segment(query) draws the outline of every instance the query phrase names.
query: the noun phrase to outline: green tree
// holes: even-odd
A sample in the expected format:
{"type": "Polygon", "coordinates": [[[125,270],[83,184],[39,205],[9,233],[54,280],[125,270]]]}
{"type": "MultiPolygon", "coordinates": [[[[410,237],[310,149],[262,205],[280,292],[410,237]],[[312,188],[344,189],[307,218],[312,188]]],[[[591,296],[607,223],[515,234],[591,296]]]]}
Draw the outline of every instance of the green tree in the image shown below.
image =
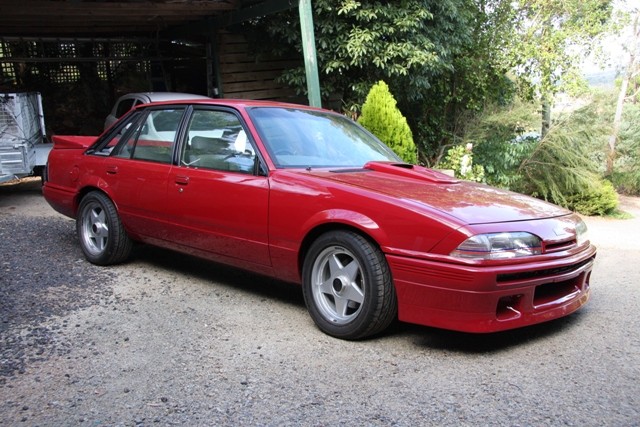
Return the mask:
{"type": "MultiPolygon", "coordinates": [[[[434,164],[451,146],[461,143],[468,122],[488,104],[510,102],[514,88],[507,76],[510,71],[515,76],[519,87],[531,98],[550,100],[553,94],[573,81],[575,58],[585,52],[579,50],[601,31],[610,11],[609,0],[406,0],[395,2],[382,2],[378,0],[314,0],[314,21],[323,99],[340,99],[343,108],[357,112],[369,88],[379,80],[387,81],[412,129],[424,164],[434,164]]],[[[272,52],[300,52],[302,46],[294,12],[268,16],[252,23],[261,42],[255,44],[272,52]]],[[[306,89],[304,69],[299,67],[285,72],[281,79],[304,93],[306,89]]]]}
{"type": "Polygon", "coordinates": [[[535,105],[529,102],[522,102],[519,98],[505,106],[501,105],[487,105],[481,113],[468,123],[464,136],[464,144],[473,143],[474,162],[484,168],[486,182],[492,185],[513,190],[521,188],[522,175],[518,173],[518,167],[533,151],[538,141],[538,133],[533,131],[538,125],[535,105]]]}
{"type": "MultiPolygon", "coordinates": [[[[404,0],[400,2],[382,2],[371,0],[314,0],[314,27],[323,98],[327,99],[337,95],[348,105],[362,102],[370,87],[377,81],[383,79],[412,87],[407,93],[421,93],[417,88],[429,87],[431,77],[452,65],[447,59],[451,49],[442,38],[430,37],[430,33],[445,20],[440,14],[445,6],[433,10],[429,2],[420,0],[404,0]]],[[[261,41],[270,40],[269,44],[259,43],[263,48],[273,52],[301,52],[302,45],[298,26],[290,24],[297,21],[294,11],[266,17],[252,24],[259,31],[257,36],[261,41]],[[267,32],[268,38],[261,35],[262,31],[267,32]]],[[[286,71],[282,79],[297,88],[301,94],[306,90],[304,68],[299,67],[286,71]]],[[[447,19],[455,19],[454,0],[444,0],[445,5],[450,5],[447,19]]]]}
{"type": "Polygon", "coordinates": [[[621,82],[621,86],[619,90],[612,130],[608,143],[608,152],[606,164],[606,173],[609,177],[614,171],[614,164],[617,154],[617,149],[616,147],[619,136],[622,121],[624,105],[627,100],[635,100],[638,92],[629,94],[629,87],[640,75],[640,62],[638,62],[640,58],[640,9],[636,9],[634,13],[631,40],[627,47],[629,55],[629,60],[621,82]]]}
{"type": "MultiPolygon", "coordinates": [[[[406,0],[395,2],[381,2],[377,0],[314,0],[314,23],[322,92],[325,105],[336,109],[336,104],[326,103],[331,99],[340,99],[342,108],[357,113],[370,87],[381,79],[388,83],[409,123],[420,151],[422,163],[432,164],[461,133],[469,117],[482,109],[487,99],[508,99],[512,88],[505,76],[507,62],[504,58],[506,43],[511,36],[512,12],[508,0],[406,0]]],[[[293,12],[265,17],[251,23],[257,40],[256,47],[272,52],[301,55],[301,41],[296,17],[293,12]]],[[[281,79],[303,94],[306,90],[304,68],[298,67],[285,72],[281,79]]]]}
{"type": "Polygon", "coordinates": [[[412,133],[406,120],[396,105],[396,101],[391,93],[387,84],[383,81],[379,81],[370,90],[362,107],[362,113],[358,121],[362,126],[366,128],[386,144],[399,156],[408,163],[416,163],[417,159],[417,149],[413,141],[412,133]]]}
{"type": "Polygon", "coordinates": [[[513,67],[522,93],[530,99],[536,99],[542,104],[542,121],[541,132],[544,137],[551,124],[551,106],[554,94],[567,89],[582,79],[579,68],[581,61],[589,51],[596,36],[605,31],[612,11],[611,0],[515,0],[510,3],[514,10],[513,23],[515,34],[509,46],[509,65],[513,67]]]}
{"type": "Polygon", "coordinates": [[[513,36],[512,29],[514,13],[508,1],[502,0],[489,0],[485,1],[456,1],[456,19],[433,31],[430,36],[439,39],[446,39],[450,49],[451,66],[438,75],[432,77],[430,86],[422,91],[420,98],[403,97],[401,92],[394,90],[402,111],[410,111],[408,118],[410,125],[414,131],[414,137],[421,151],[421,161],[432,166],[442,159],[453,145],[465,144],[464,139],[469,125],[487,106],[496,104],[505,105],[512,101],[515,87],[507,75],[509,70],[506,48],[513,36]]]}

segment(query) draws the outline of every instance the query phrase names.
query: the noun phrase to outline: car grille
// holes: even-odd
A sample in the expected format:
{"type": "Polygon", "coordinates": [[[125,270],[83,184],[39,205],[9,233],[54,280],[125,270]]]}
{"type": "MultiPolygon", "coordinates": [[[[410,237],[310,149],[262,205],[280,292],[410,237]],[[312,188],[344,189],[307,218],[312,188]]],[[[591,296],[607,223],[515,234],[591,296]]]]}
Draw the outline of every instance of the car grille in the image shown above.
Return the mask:
{"type": "Polygon", "coordinates": [[[592,262],[596,258],[594,256],[579,263],[567,266],[549,269],[537,270],[525,272],[505,274],[498,274],[497,279],[498,283],[525,280],[558,275],[578,270],[592,262]]]}

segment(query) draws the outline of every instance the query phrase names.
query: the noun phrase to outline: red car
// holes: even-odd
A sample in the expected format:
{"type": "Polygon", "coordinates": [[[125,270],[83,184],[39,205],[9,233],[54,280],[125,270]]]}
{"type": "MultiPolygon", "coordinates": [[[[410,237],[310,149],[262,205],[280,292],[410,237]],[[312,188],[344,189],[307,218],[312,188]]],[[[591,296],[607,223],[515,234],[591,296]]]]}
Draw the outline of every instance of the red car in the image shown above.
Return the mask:
{"type": "Polygon", "coordinates": [[[133,241],[160,246],[292,282],[300,283],[310,315],[321,330],[337,338],[358,339],[380,332],[395,320],[468,332],[492,332],[535,324],[568,315],[586,303],[590,295],[589,280],[597,250],[586,237],[586,226],[578,216],[562,208],[529,197],[470,182],[462,182],[426,168],[403,163],[392,151],[360,126],[338,113],[296,105],[251,101],[195,100],[148,104],[134,109],[100,137],[57,136],[49,159],[43,192],[53,209],[76,220],[80,244],[87,260],[100,266],[122,262],[130,256],[133,241]]]}

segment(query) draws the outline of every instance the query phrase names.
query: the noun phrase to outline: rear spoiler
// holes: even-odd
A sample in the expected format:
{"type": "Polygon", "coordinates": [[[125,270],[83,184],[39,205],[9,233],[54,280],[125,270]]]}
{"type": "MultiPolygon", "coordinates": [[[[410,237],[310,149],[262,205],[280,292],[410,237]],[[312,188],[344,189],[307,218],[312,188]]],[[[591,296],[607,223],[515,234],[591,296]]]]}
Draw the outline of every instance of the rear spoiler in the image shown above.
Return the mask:
{"type": "Polygon", "coordinates": [[[96,136],[80,136],[58,135],[52,136],[52,141],[54,145],[54,149],[85,149],[92,145],[96,141],[98,137],[96,136]]]}

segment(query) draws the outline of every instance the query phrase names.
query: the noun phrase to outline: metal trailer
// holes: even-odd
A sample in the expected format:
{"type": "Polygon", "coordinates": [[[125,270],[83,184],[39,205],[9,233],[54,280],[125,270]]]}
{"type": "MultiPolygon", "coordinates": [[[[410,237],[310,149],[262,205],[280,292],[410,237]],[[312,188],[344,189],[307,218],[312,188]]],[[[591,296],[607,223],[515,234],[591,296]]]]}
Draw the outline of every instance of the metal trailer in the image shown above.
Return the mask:
{"type": "Polygon", "coordinates": [[[27,92],[25,93],[0,93],[0,183],[33,175],[42,175],[46,164],[48,155],[54,144],[47,142],[41,96],[38,92],[27,92]]]}

